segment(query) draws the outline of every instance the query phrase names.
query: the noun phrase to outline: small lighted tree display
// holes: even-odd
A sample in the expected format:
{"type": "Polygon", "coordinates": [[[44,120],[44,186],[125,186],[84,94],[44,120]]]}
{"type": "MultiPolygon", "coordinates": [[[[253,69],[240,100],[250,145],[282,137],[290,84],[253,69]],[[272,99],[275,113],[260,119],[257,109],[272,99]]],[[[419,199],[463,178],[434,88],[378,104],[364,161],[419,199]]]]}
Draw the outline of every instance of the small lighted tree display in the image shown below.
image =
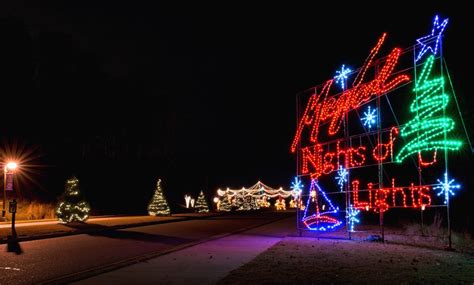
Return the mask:
{"type": "Polygon", "coordinates": [[[79,222],[83,222],[87,220],[89,216],[90,210],[89,204],[85,201],[80,192],[79,185],[79,180],[75,177],[71,177],[73,178],[68,179],[65,186],[65,192],[61,197],[56,209],[56,213],[58,220],[62,223],[79,222]]]}
{"type": "Polygon", "coordinates": [[[155,192],[148,206],[148,211],[149,215],[169,215],[171,214],[170,209],[166,200],[163,194],[163,192],[161,186],[161,179],[158,179],[156,187],[155,192]]]}
{"type": "Polygon", "coordinates": [[[204,197],[203,191],[201,191],[196,202],[195,207],[196,211],[200,213],[203,212],[209,212],[209,208],[206,200],[205,199],[205,195],[204,197]]]}

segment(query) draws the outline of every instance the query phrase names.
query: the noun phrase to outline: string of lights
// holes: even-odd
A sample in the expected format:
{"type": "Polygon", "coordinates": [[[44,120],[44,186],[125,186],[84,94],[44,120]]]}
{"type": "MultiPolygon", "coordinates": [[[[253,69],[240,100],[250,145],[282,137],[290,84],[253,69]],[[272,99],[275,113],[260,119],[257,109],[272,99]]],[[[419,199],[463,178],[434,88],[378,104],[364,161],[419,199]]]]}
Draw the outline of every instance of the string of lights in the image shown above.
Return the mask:
{"type": "Polygon", "coordinates": [[[331,214],[336,214],[339,210],[339,208],[334,206],[332,202],[314,179],[312,179],[310,185],[309,190],[309,194],[303,216],[301,220],[309,230],[316,231],[326,231],[337,227],[342,225],[342,221],[339,220],[335,217],[328,216],[331,214]],[[321,210],[319,204],[319,197],[318,192],[324,199],[328,206],[327,212],[323,207],[323,213],[321,210]],[[308,216],[308,212],[313,214],[308,216]]]}
{"type": "Polygon", "coordinates": [[[408,208],[425,210],[426,207],[437,207],[444,206],[435,203],[431,195],[434,190],[438,190],[437,196],[444,196],[444,204],[449,206],[449,199],[460,187],[447,173],[447,152],[460,149],[463,143],[458,139],[448,139],[447,134],[454,130],[454,121],[445,110],[450,100],[450,94],[446,92],[442,66],[433,64],[438,58],[442,63],[441,39],[449,19],[442,20],[436,15],[430,34],[416,40],[416,44],[404,50],[395,47],[386,57],[376,59],[388,35],[384,33],[371,50],[362,67],[353,71],[343,65],[333,78],[303,94],[310,95],[302,115],[298,119],[298,125],[289,150],[298,156],[298,173],[301,178],[309,178],[311,182],[301,221],[308,230],[325,231],[336,227],[343,222],[327,214],[334,214],[332,203],[316,181],[322,176],[336,172],[335,179],[339,191],[327,195],[346,193],[346,218],[348,231],[354,231],[354,224],[360,222],[356,215],[361,211],[371,211],[382,214],[392,208],[408,208]],[[438,179],[438,183],[429,184],[424,182],[420,171],[418,183],[409,182],[409,186],[397,185],[394,177],[388,185],[384,185],[384,175],[389,177],[383,166],[387,164],[394,164],[390,169],[399,165],[407,158],[412,158],[416,170],[432,166],[438,162],[437,154],[444,149],[446,170],[443,179],[438,179]],[[410,88],[416,97],[409,107],[409,112],[415,116],[406,123],[400,124],[387,95],[405,86],[404,90],[412,84],[410,88]],[[368,189],[359,189],[360,184],[359,179],[349,180],[349,169],[366,168],[377,165],[379,175],[378,183],[366,183],[368,189]],[[359,116],[359,110],[364,106],[368,107],[359,118],[364,129],[363,133],[349,135],[347,120],[349,111],[355,110],[359,116]],[[386,98],[396,124],[389,127],[382,128],[380,99],[383,95],[386,98]],[[412,67],[395,70],[402,54],[407,55],[414,54],[414,63],[412,67]],[[319,209],[318,200],[322,196],[329,209],[319,209]],[[342,92],[333,92],[332,83],[340,84],[342,92]],[[341,128],[344,128],[344,138],[330,138],[338,135],[341,128]],[[432,76],[435,66],[440,68],[440,75],[432,76]],[[376,99],[376,107],[368,105],[376,99]],[[414,75],[413,82],[409,75],[411,71],[414,75]],[[320,142],[319,134],[326,141],[320,142]],[[347,83],[353,76],[352,85],[347,83]],[[309,136],[303,141],[302,135],[309,136]],[[365,145],[368,139],[370,145],[365,145]],[[328,132],[322,135],[323,130],[328,132]]]}
{"type": "MultiPolygon", "coordinates": [[[[278,189],[274,189],[259,181],[257,183],[248,188],[234,189],[227,188],[226,190],[217,189],[217,194],[220,200],[225,200],[236,206],[238,210],[255,210],[264,207],[269,207],[268,198],[282,198],[277,200],[275,207],[279,210],[287,209],[285,199],[292,196],[295,197],[295,190],[285,190],[281,187],[278,189]]],[[[303,187],[301,185],[297,187],[303,187]]]]}
{"type": "Polygon", "coordinates": [[[445,109],[449,101],[449,95],[441,92],[444,85],[444,77],[430,79],[435,56],[431,55],[426,61],[420,76],[415,85],[414,92],[421,92],[410,106],[410,112],[415,114],[415,117],[406,124],[400,131],[400,136],[405,137],[412,136],[413,138],[407,143],[402,148],[396,156],[396,161],[400,163],[409,155],[432,150],[435,152],[439,149],[450,150],[457,150],[463,145],[461,141],[453,139],[450,140],[444,139],[444,134],[454,129],[454,122],[451,118],[442,116],[440,117],[434,115],[445,109]]]}

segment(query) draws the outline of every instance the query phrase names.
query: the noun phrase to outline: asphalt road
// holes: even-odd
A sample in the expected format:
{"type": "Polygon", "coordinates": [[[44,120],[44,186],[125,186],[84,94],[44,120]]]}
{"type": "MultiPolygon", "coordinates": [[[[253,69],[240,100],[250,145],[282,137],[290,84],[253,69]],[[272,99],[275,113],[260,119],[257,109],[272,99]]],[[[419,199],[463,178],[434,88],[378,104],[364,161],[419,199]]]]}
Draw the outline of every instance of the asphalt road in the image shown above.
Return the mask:
{"type": "Polygon", "coordinates": [[[276,219],[284,217],[285,213],[260,213],[251,215],[250,214],[208,218],[204,220],[193,220],[116,230],[104,231],[92,234],[85,234],[25,242],[19,243],[22,253],[18,254],[11,252],[7,252],[8,248],[6,244],[0,246],[0,284],[35,284],[114,263],[127,259],[167,250],[180,245],[206,239],[210,237],[269,222],[276,219]]]}

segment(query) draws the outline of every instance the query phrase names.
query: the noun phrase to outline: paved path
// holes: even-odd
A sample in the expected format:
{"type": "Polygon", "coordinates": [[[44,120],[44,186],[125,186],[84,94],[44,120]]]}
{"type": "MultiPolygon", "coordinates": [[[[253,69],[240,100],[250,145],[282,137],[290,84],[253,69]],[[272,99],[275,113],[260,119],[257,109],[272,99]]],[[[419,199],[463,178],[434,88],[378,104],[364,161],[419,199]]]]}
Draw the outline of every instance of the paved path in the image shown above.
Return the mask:
{"type": "MultiPolygon", "coordinates": [[[[57,219],[49,219],[44,221],[38,220],[30,222],[26,221],[19,221],[15,223],[15,227],[17,228],[33,226],[55,225],[59,223],[57,219]]],[[[91,223],[106,221],[111,221],[124,219],[124,217],[101,217],[99,218],[92,218],[88,219],[88,222],[91,223]]],[[[11,222],[1,222],[0,225],[0,229],[5,228],[11,228],[11,222]]]]}
{"type": "MultiPolygon", "coordinates": [[[[107,216],[100,216],[90,217],[87,221],[87,223],[95,224],[110,225],[120,225],[130,223],[134,223],[153,222],[157,220],[166,219],[182,219],[187,218],[191,219],[196,218],[196,219],[214,216],[220,216],[220,213],[184,213],[182,214],[174,214],[171,216],[148,216],[150,215],[142,216],[115,216],[111,215],[107,216]]],[[[36,220],[32,221],[24,220],[16,221],[15,227],[18,228],[34,226],[55,225],[61,225],[57,219],[47,219],[45,220],[36,220]]],[[[6,222],[0,222],[0,229],[8,228],[9,230],[11,227],[11,221],[6,222]]]]}
{"type": "Polygon", "coordinates": [[[94,284],[214,284],[233,270],[250,261],[258,255],[284,238],[288,234],[294,233],[294,218],[288,218],[237,234],[209,241],[152,259],[74,283],[83,285],[94,284]]]}
{"type": "Polygon", "coordinates": [[[0,245],[0,284],[36,284],[74,275],[80,272],[85,272],[145,255],[156,254],[173,248],[205,239],[215,235],[227,233],[248,227],[255,226],[283,217],[281,213],[261,213],[254,215],[237,215],[206,218],[208,219],[182,221],[117,230],[106,230],[93,233],[21,242],[18,246],[22,254],[18,255],[7,251],[10,245],[0,245]]]}
{"type": "MultiPolygon", "coordinates": [[[[175,222],[181,220],[191,219],[196,217],[174,216],[165,216],[161,217],[147,216],[129,216],[107,217],[98,217],[89,219],[86,223],[60,224],[57,220],[41,221],[21,221],[16,224],[16,235],[19,240],[23,242],[29,240],[55,237],[101,230],[109,230],[121,228],[134,227],[170,222],[175,222]]],[[[12,235],[11,224],[0,223],[0,245],[8,242],[8,236],[12,235]]]]}

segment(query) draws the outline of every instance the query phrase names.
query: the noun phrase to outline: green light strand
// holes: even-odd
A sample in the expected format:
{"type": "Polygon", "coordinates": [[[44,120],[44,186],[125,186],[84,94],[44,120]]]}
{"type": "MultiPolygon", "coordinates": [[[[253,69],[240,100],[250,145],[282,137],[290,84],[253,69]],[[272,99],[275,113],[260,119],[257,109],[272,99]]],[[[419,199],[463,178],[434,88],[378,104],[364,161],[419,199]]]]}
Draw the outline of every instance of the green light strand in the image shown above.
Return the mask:
{"type": "Polygon", "coordinates": [[[406,157],[420,152],[440,149],[451,150],[457,150],[462,146],[462,141],[451,139],[452,140],[444,139],[444,134],[454,129],[454,122],[451,118],[443,116],[434,116],[438,113],[445,109],[449,102],[449,95],[442,92],[445,82],[444,77],[440,77],[433,79],[429,79],[435,58],[432,54],[425,62],[420,76],[416,83],[413,91],[421,93],[410,106],[410,112],[417,115],[402,128],[400,133],[403,138],[415,134],[416,136],[404,146],[396,156],[395,161],[401,163],[406,157]]]}

